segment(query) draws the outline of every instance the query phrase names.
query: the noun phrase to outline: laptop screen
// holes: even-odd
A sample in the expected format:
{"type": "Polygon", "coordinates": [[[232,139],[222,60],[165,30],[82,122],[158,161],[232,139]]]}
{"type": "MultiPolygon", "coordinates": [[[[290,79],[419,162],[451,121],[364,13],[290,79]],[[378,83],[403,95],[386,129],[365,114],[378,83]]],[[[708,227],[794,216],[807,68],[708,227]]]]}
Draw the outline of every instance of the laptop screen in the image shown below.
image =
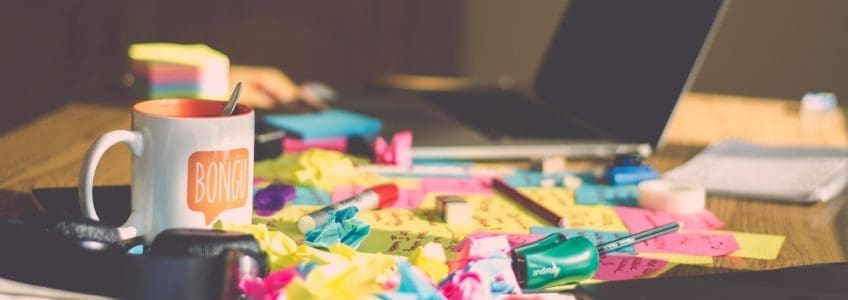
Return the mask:
{"type": "Polygon", "coordinates": [[[679,97],[687,86],[690,74],[696,71],[698,58],[708,41],[711,28],[721,10],[723,0],[697,0],[691,1],[669,0],[619,1],[597,0],[572,0],[565,10],[560,26],[551,43],[536,80],[536,93],[547,106],[577,119],[608,136],[629,142],[649,142],[656,147],[679,97]]]}

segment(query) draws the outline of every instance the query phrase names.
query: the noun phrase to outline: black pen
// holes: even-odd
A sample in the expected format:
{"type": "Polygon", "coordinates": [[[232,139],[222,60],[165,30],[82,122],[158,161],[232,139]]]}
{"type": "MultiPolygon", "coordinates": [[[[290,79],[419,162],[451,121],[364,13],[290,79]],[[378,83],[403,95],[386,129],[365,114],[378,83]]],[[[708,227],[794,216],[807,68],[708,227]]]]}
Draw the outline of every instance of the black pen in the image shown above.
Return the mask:
{"type": "Polygon", "coordinates": [[[678,222],[671,223],[640,232],[601,244],[597,246],[598,253],[603,254],[608,253],[627,246],[633,245],[637,243],[663,235],[677,231],[682,225],[678,222]]]}

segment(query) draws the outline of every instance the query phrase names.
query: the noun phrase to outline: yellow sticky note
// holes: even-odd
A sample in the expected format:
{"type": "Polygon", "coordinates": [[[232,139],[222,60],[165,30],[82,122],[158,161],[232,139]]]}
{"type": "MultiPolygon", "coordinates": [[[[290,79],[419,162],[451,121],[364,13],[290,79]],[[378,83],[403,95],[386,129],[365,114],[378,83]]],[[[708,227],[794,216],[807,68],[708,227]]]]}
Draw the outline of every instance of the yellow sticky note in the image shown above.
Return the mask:
{"type": "Polygon", "coordinates": [[[589,206],[585,205],[575,205],[567,207],[564,211],[563,215],[568,221],[568,228],[587,229],[592,229],[610,231],[629,231],[623,223],[619,216],[612,207],[596,205],[589,206]]]}
{"type": "Polygon", "coordinates": [[[784,236],[764,234],[751,233],[727,231],[721,231],[725,233],[731,233],[735,237],[740,249],[730,254],[730,256],[737,257],[772,260],[777,258],[785,238],[784,236]]]}
{"type": "Polygon", "coordinates": [[[671,264],[678,264],[701,265],[713,265],[713,257],[707,256],[700,256],[679,254],[665,253],[639,253],[638,256],[643,257],[661,259],[667,260],[671,264]]]}
{"type": "Polygon", "coordinates": [[[575,205],[575,201],[573,191],[563,188],[541,188],[533,187],[531,188],[519,188],[518,190],[527,197],[535,201],[544,207],[560,215],[562,215],[567,209],[567,207],[575,205]]]}

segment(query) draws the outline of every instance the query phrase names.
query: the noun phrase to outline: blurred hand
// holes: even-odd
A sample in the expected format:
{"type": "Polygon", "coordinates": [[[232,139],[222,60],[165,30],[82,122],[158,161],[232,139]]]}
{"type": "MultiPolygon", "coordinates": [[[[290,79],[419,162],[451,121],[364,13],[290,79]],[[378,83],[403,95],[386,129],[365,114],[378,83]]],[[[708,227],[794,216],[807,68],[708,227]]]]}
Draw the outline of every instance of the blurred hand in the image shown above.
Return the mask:
{"type": "Polygon", "coordinates": [[[229,74],[230,78],[230,85],[229,90],[233,90],[238,81],[243,83],[239,102],[254,107],[268,109],[285,104],[292,104],[295,102],[302,102],[308,106],[318,109],[326,108],[325,104],[308,93],[303,93],[300,87],[291,80],[288,76],[278,69],[273,67],[263,66],[231,65],[229,74]]]}

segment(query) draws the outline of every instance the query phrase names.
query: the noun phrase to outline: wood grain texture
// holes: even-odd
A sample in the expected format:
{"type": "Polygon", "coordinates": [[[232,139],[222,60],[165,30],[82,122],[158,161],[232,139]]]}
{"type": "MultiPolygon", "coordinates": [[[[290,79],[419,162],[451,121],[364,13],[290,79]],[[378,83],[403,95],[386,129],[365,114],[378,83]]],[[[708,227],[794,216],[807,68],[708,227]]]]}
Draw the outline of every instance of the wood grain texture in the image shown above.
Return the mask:
{"type": "MultiPolygon", "coordinates": [[[[128,106],[106,106],[81,103],[71,103],[0,137],[0,216],[12,216],[32,207],[26,206],[32,188],[77,186],[80,165],[86,150],[97,137],[110,130],[130,128],[131,113],[128,106]]],[[[709,143],[729,138],[737,138],[769,144],[795,144],[848,146],[844,115],[841,110],[828,117],[802,121],[798,113],[796,102],[717,95],[691,94],[683,99],[670,123],[665,144],[649,162],[661,171],[670,169],[689,159],[709,143]]],[[[785,235],[786,240],[776,261],[732,258],[716,258],[716,268],[679,267],[668,274],[675,275],[715,272],[725,269],[769,269],[815,263],[845,261],[845,244],[848,239],[845,203],[846,197],[842,196],[829,202],[812,205],[791,205],[722,197],[708,197],[707,206],[726,223],[728,230],[785,235]]],[[[126,146],[118,146],[106,153],[100,164],[95,181],[96,185],[125,184],[130,182],[130,154],[126,146]]]]}

